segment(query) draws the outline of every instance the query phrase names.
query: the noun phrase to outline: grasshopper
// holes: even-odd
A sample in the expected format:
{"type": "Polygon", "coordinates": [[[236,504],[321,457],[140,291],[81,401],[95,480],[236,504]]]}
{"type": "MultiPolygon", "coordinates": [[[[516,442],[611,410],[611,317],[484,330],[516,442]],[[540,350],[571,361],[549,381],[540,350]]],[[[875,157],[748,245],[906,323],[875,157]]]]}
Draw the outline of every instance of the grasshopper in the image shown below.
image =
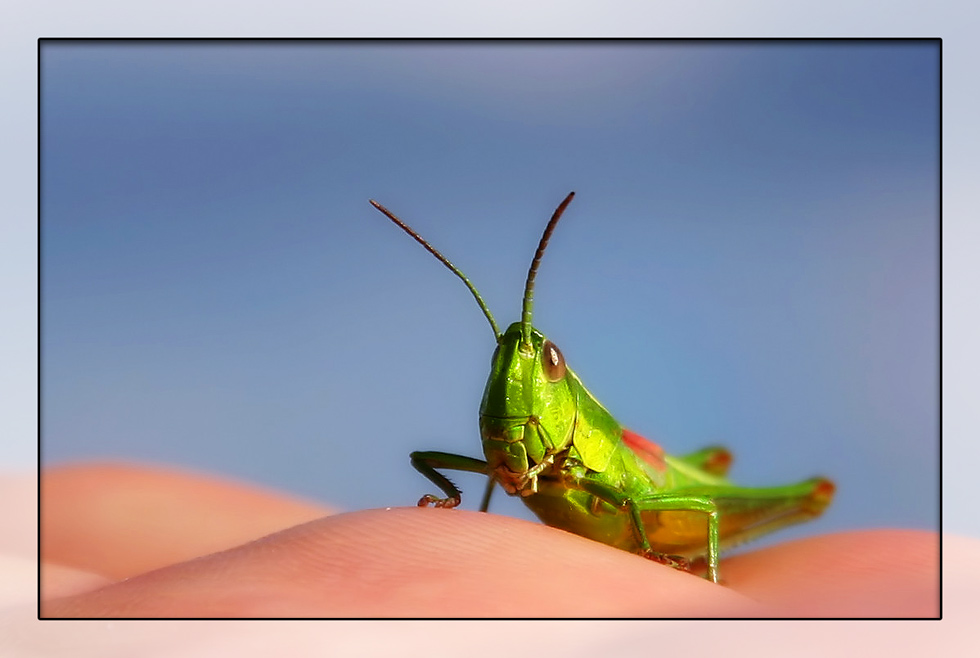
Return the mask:
{"type": "Polygon", "coordinates": [[[410,463],[440,489],[446,496],[423,495],[417,505],[453,508],[461,503],[461,492],[439,469],[481,473],[489,477],[480,510],[486,512],[495,483],[522,500],[545,524],[690,572],[704,565],[708,580],[719,583],[719,551],[820,514],[832,500],[835,487],[830,480],[820,477],[785,486],[745,489],[725,479],[733,457],[724,447],[710,447],[679,457],[668,455],[660,446],[621,426],[572,371],[558,347],[531,324],[534,284],[540,261],[558,221],[575,194],[571,192],[558,206],[544,230],[526,277],[521,318],[501,333],[486,303],[467,277],[421,236],[375,200],[370,203],[424,247],[464,282],[487,318],[495,335],[496,345],[479,412],[479,424],[485,460],[437,451],[412,452],[410,463]]]}

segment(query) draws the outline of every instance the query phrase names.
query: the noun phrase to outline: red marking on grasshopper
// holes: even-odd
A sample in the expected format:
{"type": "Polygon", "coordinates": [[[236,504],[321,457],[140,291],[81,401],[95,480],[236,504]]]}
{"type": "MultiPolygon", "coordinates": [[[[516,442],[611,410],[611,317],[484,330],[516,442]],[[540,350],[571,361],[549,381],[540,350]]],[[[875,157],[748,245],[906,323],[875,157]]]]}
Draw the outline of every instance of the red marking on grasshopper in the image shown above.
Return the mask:
{"type": "Polygon", "coordinates": [[[718,450],[703,466],[703,470],[715,474],[723,475],[728,469],[732,461],[732,455],[726,450],[718,450]]]}
{"type": "Polygon", "coordinates": [[[824,478],[815,486],[812,496],[813,500],[823,505],[826,505],[830,503],[836,490],[836,487],[833,482],[824,478]]]}
{"type": "Polygon", "coordinates": [[[657,444],[623,427],[622,432],[622,440],[630,450],[645,462],[659,472],[667,472],[667,465],[664,459],[665,450],[657,444]]]}

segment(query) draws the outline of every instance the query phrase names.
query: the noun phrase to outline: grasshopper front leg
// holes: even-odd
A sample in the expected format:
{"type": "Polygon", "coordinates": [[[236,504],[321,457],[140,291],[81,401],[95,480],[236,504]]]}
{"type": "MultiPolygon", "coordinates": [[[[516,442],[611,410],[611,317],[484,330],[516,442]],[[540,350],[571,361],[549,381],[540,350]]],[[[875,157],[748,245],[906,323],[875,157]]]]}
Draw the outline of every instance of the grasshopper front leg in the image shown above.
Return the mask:
{"type": "MultiPolygon", "coordinates": [[[[459,505],[461,501],[461,491],[445,476],[435,469],[448,469],[480,473],[488,475],[488,465],[484,460],[448,453],[433,451],[412,452],[410,456],[413,467],[426,477],[437,486],[446,494],[446,498],[439,498],[430,494],[424,495],[418,502],[418,506],[425,507],[431,504],[436,507],[453,508],[459,505]]],[[[485,494],[485,501],[488,502],[489,492],[485,494]]]]}
{"type": "Polygon", "coordinates": [[[488,477],[487,483],[485,489],[480,508],[480,512],[487,512],[488,510],[490,501],[496,482],[492,477],[488,477]]]}

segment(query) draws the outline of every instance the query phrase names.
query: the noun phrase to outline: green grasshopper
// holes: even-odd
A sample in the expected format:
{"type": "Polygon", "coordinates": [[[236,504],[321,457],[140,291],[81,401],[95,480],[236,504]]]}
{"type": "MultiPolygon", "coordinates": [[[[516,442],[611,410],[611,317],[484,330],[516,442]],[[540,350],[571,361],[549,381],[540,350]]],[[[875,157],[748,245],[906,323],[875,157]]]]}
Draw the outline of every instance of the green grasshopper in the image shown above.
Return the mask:
{"type": "Polygon", "coordinates": [[[431,253],[465,283],[489,321],[497,342],[479,412],[479,423],[485,460],[436,451],[412,452],[411,464],[444,492],[445,497],[423,496],[417,505],[453,508],[461,503],[461,492],[438,468],[472,472],[489,476],[480,511],[486,511],[495,483],[524,502],[544,523],[689,572],[705,564],[708,580],[719,583],[719,551],[786,526],[816,517],[830,504],[835,488],[830,479],[816,478],[792,485],[766,488],[742,488],[724,478],[732,459],[725,447],[711,447],[680,457],[668,456],[660,446],[622,427],[585,387],[566,362],[559,348],[531,325],[534,283],[539,263],[558,221],[574,195],[573,191],[557,207],[540,240],[527,275],[521,318],[502,334],[481,295],[465,275],[415,231],[374,200],[372,204],[431,253]]]}

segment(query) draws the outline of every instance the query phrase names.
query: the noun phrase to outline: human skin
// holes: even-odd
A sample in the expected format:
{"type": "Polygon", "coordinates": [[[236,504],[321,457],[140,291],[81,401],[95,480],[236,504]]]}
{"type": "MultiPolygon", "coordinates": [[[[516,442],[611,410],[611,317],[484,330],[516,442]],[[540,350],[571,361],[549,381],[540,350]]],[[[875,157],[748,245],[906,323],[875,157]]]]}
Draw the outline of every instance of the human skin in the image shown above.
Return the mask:
{"type": "Polygon", "coordinates": [[[936,617],[939,610],[939,542],[937,533],[909,530],[867,530],[811,537],[722,559],[720,569],[723,585],[542,525],[501,516],[460,510],[400,508],[333,514],[329,508],[272,491],[209,476],[129,464],[82,464],[50,468],[41,474],[41,616],[48,617],[745,617],[749,616],[936,617]]]}

